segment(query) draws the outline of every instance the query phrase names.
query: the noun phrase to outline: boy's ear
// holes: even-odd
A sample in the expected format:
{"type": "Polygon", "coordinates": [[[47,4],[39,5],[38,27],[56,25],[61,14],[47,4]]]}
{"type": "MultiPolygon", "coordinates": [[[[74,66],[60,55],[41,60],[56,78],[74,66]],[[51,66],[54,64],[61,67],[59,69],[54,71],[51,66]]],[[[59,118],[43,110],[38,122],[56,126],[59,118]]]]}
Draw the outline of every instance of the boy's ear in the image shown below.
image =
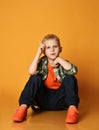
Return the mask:
{"type": "Polygon", "coordinates": [[[62,52],[62,47],[60,47],[60,52],[62,52]]]}

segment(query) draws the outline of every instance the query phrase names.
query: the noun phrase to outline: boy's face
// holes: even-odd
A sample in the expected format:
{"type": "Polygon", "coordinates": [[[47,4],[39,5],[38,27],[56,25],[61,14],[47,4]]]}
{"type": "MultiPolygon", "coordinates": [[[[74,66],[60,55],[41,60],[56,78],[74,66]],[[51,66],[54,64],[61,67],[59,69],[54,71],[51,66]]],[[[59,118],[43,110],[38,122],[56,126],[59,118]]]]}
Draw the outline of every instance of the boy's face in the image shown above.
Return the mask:
{"type": "Polygon", "coordinates": [[[49,39],[51,40],[47,40],[44,42],[45,46],[45,54],[48,58],[49,59],[54,60],[58,57],[60,52],[60,48],[61,48],[55,39],[49,39]]]}

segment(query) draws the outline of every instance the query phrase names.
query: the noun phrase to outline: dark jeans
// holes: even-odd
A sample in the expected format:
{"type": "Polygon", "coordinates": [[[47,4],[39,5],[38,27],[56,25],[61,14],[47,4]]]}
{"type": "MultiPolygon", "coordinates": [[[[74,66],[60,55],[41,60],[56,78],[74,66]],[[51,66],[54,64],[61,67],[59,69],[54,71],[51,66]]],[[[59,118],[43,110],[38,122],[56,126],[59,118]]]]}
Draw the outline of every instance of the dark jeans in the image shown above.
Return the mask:
{"type": "Polygon", "coordinates": [[[76,105],[74,106],[78,107],[79,100],[78,93],[78,89],[77,80],[74,76],[70,75],[66,75],[62,82],[62,83],[59,89],[57,90],[48,89],[46,86],[44,86],[43,82],[40,75],[37,74],[37,75],[30,76],[30,77],[23,90],[20,97],[19,101],[19,105],[24,104],[25,104],[29,107],[30,106],[35,105],[35,102],[41,109],[48,110],[60,110],[68,108],[71,105],[76,105]]]}

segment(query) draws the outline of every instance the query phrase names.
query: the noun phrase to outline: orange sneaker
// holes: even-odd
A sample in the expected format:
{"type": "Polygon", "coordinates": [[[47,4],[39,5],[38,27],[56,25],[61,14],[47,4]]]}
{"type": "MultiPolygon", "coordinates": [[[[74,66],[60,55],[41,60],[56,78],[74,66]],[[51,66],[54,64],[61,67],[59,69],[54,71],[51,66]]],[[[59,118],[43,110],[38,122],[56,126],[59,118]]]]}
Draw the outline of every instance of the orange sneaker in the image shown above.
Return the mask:
{"type": "Polygon", "coordinates": [[[78,122],[78,111],[76,107],[75,106],[71,106],[68,110],[67,116],[66,117],[66,121],[65,119],[66,123],[68,123],[73,124],[78,122]]]}
{"type": "Polygon", "coordinates": [[[27,107],[25,106],[19,106],[19,107],[16,111],[13,117],[13,121],[17,122],[21,122],[22,121],[26,118],[27,114],[27,107]]]}

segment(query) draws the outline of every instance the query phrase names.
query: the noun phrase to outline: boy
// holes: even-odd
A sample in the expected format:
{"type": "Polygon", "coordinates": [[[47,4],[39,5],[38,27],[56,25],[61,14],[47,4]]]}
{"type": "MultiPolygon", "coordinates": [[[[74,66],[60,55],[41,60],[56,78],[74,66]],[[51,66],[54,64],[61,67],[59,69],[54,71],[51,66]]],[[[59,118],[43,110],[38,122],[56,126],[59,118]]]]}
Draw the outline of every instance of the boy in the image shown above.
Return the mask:
{"type": "Polygon", "coordinates": [[[66,110],[64,109],[68,108],[68,110],[66,118],[66,123],[77,123],[78,119],[77,121],[78,110],[77,109],[79,101],[78,92],[78,87],[76,77],[75,79],[74,74],[76,74],[77,70],[77,68],[72,64],[68,61],[59,56],[59,55],[62,50],[62,48],[60,44],[60,40],[56,35],[52,34],[49,34],[44,37],[32,62],[30,66],[29,67],[29,74],[31,75],[21,94],[19,101],[19,106],[15,113],[13,117],[13,121],[20,122],[24,120],[26,118],[27,114],[27,109],[31,106],[33,110],[37,108],[38,110],[38,108],[42,110],[66,110]],[[44,56],[40,57],[43,52],[44,56]]]}

